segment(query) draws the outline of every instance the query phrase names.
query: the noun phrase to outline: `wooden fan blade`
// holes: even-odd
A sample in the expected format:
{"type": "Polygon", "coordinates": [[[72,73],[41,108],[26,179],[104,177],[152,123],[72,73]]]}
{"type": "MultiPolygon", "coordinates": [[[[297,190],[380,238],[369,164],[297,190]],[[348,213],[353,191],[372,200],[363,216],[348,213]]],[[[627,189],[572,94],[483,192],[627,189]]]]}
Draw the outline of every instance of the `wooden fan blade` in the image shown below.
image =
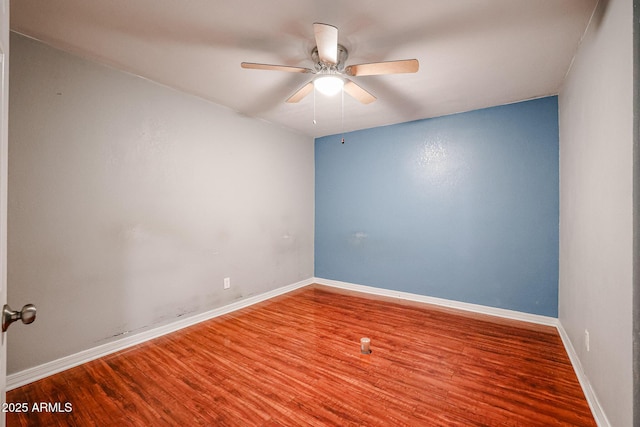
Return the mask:
{"type": "Polygon", "coordinates": [[[253,69],[268,70],[289,72],[300,73],[311,73],[314,71],[308,68],[287,66],[256,63],[242,62],[240,67],[247,69],[253,69]]]}
{"type": "Polygon", "coordinates": [[[335,27],[327,24],[317,23],[313,24],[317,48],[319,57],[321,61],[332,64],[337,64],[338,58],[337,45],[338,47],[338,29],[335,27]]]}
{"type": "Polygon", "coordinates": [[[408,59],[410,60],[389,61],[385,62],[358,64],[349,66],[345,68],[345,74],[352,76],[358,76],[381,75],[388,74],[411,73],[417,72],[419,68],[419,63],[417,59],[408,59]]]}
{"type": "Polygon", "coordinates": [[[368,104],[376,100],[377,98],[358,85],[354,82],[350,80],[346,80],[343,88],[345,92],[357,100],[364,104],[368,104]]]}
{"type": "Polygon", "coordinates": [[[313,82],[310,82],[301,88],[285,101],[288,103],[296,103],[303,99],[306,96],[313,90],[313,82]]]}

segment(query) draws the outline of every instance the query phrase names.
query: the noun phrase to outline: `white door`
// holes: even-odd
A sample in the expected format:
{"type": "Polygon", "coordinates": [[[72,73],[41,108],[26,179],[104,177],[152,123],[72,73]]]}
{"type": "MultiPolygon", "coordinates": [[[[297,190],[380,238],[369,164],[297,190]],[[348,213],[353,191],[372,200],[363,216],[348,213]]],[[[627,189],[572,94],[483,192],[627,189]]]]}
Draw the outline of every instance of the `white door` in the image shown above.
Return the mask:
{"type": "MultiPolygon", "coordinates": [[[[0,99],[0,223],[0,308],[7,304],[7,196],[8,188],[7,184],[8,178],[8,100],[9,56],[9,0],[0,0],[0,60],[1,64],[0,99]]],[[[0,389],[1,403],[3,410],[6,399],[6,332],[0,332],[0,389]]],[[[0,416],[0,427],[4,427],[6,423],[4,412],[0,416]]]]}

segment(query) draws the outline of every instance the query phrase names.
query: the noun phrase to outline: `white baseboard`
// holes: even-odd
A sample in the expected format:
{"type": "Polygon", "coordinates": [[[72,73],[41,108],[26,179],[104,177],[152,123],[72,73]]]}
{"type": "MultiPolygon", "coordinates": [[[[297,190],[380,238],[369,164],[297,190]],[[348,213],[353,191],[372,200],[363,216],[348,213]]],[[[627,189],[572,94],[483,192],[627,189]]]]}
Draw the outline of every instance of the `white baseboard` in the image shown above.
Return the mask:
{"type": "Polygon", "coordinates": [[[193,325],[264,301],[314,283],[313,279],[308,279],[261,294],[249,297],[218,308],[173,322],[162,326],[124,337],[115,341],[85,350],[50,362],[12,374],[7,376],[7,390],[11,390],[54,374],[144,342],[193,325]]]}
{"type": "Polygon", "coordinates": [[[557,318],[492,307],[432,297],[416,294],[350,283],[320,278],[313,278],[315,283],[337,288],[370,294],[430,304],[472,312],[505,318],[556,327],[559,323],[557,318]]]}
{"type": "Polygon", "coordinates": [[[580,360],[568,335],[560,322],[557,327],[557,328],[574,370],[579,381],[598,427],[611,427],[610,423],[583,369],[580,360]]]}

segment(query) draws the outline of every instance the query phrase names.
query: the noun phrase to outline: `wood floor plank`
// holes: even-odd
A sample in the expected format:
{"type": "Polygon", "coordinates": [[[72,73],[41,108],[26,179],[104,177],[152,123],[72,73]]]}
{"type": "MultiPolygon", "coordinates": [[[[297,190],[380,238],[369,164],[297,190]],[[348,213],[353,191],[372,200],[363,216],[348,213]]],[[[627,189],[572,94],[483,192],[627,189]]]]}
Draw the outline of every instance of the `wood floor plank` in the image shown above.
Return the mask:
{"type": "Polygon", "coordinates": [[[7,413],[8,426],[148,426],[195,425],[280,427],[292,426],[596,426],[559,335],[554,328],[409,302],[402,302],[313,285],[242,310],[207,321],[52,376],[9,392],[7,402],[71,402],[73,412],[7,413]],[[371,338],[373,353],[361,355],[358,341],[363,335],[371,338]]]}

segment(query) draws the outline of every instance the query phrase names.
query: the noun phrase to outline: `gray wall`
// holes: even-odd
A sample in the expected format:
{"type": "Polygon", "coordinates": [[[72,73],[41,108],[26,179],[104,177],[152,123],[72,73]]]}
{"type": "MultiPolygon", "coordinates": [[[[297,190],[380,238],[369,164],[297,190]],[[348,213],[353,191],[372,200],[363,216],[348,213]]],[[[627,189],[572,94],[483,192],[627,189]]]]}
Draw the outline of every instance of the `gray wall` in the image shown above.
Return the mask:
{"type": "Polygon", "coordinates": [[[16,307],[28,302],[38,305],[38,320],[28,327],[13,327],[9,332],[8,373],[13,373],[113,340],[124,333],[132,333],[293,283],[313,276],[314,179],[313,140],[259,121],[242,117],[229,110],[124,73],[86,61],[12,33],[11,44],[9,222],[9,304],[16,307]],[[231,277],[232,288],[223,291],[223,277],[231,277]]]}
{"type": "Polygon", "coordinates": [[[634,60],[633,69],[633,76],[634,86],[633,90],[634,120],[634,129],[633,134],[634,142],[633,191],[634,242],[633,253],[634,264],[633,277],[633,381],[634,395],[633,399],[634,405],[634,426],[640,427],[640,0],[633,0],[634,25],[633,56],[634,60]]]}
{"type": "Polygon", "coordinates": [[[601,0],[559,96],[560,158],[560,246],[559,317],[575,348],[585,372],[611,424],[615,426],[628,426],[632,425],[632,210],[633,87],[632,42],[632,0],[601,0]],[[584,329],[590,332],[590,352],[585,351],[584,329]]]}

